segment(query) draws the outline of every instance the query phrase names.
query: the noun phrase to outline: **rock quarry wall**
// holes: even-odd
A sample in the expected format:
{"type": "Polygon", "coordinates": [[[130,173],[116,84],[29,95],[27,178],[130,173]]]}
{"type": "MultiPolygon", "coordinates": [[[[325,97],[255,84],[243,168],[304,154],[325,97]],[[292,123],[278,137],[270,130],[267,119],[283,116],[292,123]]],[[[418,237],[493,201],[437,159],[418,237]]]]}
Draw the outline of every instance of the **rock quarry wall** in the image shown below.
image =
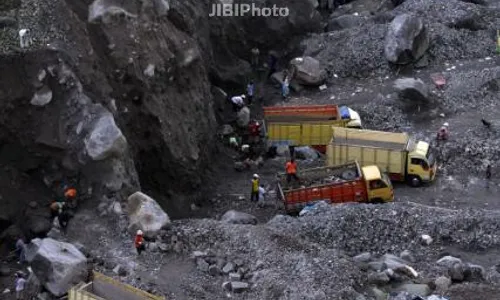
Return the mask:
{"type": "Polygon", "coordinates": [[[216,151],[215,133],[217,128],[214,108],[224,107],[224,99],[212,100],[213,85],[230,88],[247,80],[250,48],[258,46],[262,53],[276,47],[287,49],[287,43],[307,32],[321,29],[319,15],[308,1],[270,1],[280,6],[286,5],[291,9],[288,17],[262,20],[247,18],[208,18],[211,1],[139,1],[98,0],[54,1],[12,0],[0,4],[0,67],[0,162],[2,194],[0,205],[0,232],[20,220],[19,216],[26,215],[36,221],[25,222],[25,231],[36,236],[42,235],[50,229],[47,205],[64,182],[78,186],[82,205],[94,206],[104,196],[121,200],[140,189],[152,196],[173,216],[182,216],[193,202],[200,200],[207,189],[206,176],[216,151]],[[26,39],[31,45],[27,48],[20,49],[19,29],[29,29],[26,39]]]}

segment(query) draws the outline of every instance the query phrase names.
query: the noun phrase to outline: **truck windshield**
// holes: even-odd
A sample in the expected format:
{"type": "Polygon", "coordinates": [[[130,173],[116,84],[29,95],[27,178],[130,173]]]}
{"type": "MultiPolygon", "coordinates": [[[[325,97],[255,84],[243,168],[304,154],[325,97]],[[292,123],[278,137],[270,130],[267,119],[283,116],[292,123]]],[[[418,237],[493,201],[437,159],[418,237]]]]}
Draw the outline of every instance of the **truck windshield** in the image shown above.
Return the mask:
{"type": "Polygon", "coordinates": [[[382,173],[381,178],[382,176],[382,180],[388,185],[388,187],[392,188],[392,184],[390,179],[386,173],[382,173]]]}
{"type": "Polygon", "coordinates": [[[429,165],[430,167],[434,166],[435,161],[435,157],[434,148],[429,147],[426,157],[429,165]]]}

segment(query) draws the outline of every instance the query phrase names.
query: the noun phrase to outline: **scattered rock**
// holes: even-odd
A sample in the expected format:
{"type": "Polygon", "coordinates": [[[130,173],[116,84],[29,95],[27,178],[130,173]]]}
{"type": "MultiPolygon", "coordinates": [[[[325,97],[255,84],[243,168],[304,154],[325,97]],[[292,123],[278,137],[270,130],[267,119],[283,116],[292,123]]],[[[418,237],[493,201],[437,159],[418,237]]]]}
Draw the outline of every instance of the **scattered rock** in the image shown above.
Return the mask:
{"type": "Polygon", "coordinates": [[[429,91],[428,87],[421,79],[407,78],[403,78],[395,81],[394,87],[398,92],[400,98],[410,100],[416,102],[425,103],[429,102],[429,91]]]}
{"type": "Polygon", "coordinates": [[[452,282],[450,278],[443,276],[439,276],[434,282],[434,283],[436,287],[436,292],[440,294],[445,294],[448,289],[451,286],[452,282]]]}
{"type": "Polygon", "coordinates": [[[406,261],[413,263],[416,261],[415,258],[411,252],[412,251],[406,250],[404,250],[404,251],[400,253],[400,258],[406,261]]]}
{"type": "Polygon", "coordinates": [[[329,31],[333,31],[346,29],[348,28],[360,26],[364,21],[364,18],[358,16],[352,15],[343,15],[332,19],[328,22],[327,29],[329,31]]]}
{"type": "Polygon", "coordinates": [[[484,280],[486,276],[486,272],[484,268],[482,266],[471,264],[466,264],[465,266],[464,275],[464,279],[468,281],[475,282],[479,282],[484,280]]]}
{"type": "Polygon", "coordinates": [[[202,258],[198,258],[196,261],[197,266],[198,270],[202,271],[203,272],[208,272],[209,270],[210,265],[203,259],[202,258]]]}
{"type": "Polygon", "coordinates": [[[370,261],[372,257],[371,253],[367,252],[363,253],[362,253],[354,257],[353,258],[354,261],[359,263],[364,262],[368,262],[370,261]]]}
{"type": "Polygon", "coordinates": [[[424,245],[430,245],[433,241],[433,240],[429,235],[425,234],[421,236],[421,243],[424,245]]]}
{"type": "Polygon", "coordinates": [[[428,285],[424,284],[403,284],[403,285],[397,288],[397,291],[407,292],[409,294],[418,296],[423,297],[425,297],[431,294],[431,291],[428,285]]]}
{"type": "Polygon", "coordinates": [[[437,265],[445,267],[450,268],[455,264],[462,264],[462,260],[458,258],[451,256],[445,256],[441,258],[436,262],[437,265]]]}
{"type": "Polygon", "coordinates": [[[240,281],[242,276],[238,273],[232,272],[233,273],[229,273],[229,277],[231,282],[235,282],[240,281]]]}
{"type": "Polygon", "coordinates": [[[464,279],[464,269],[463,264],[459,263],[455,263],[449,268],[448,272],[451,279],[455,282],[462,282],[464,279]]]}
{"type": "Polygon", "coordinates": [[[240,293],[245,291],[249,288],[249,284],[244,282],[231,282],[231,291],[235,293],[240,293]]]}
{"type": "Polygon", "coordinates": [[[379,272],[375,273],[370,273],[368,276],[368,282],[371,284],[380,285],[384,285],[389,283],[390,281],[390,279],[388,275],[384,272],[379,272]]]}
{"type": "Polygon", "coordinates": [[[129,229],[134,232],[139,229],[143,231],[145,236],[152,238],[156,236],[162,228],[169,226],[171,223],[169,217],[155,200],[146,195],[141,192],[137,192],[128,197],[128,205],[130,222],[129,229]]]}
{"type": "Polygon", "coordinates": [[[234,271],[235,269],[235,267],[233,263],[229,262],[223,267],[222,271],[223,273],[228,274],[234,271]]]}
{"type": "Polygon", "coordinates": [[[415,61],[422,57],[429,47],[430,43],[430,37],[422,19],[408,14],[397,15],[391,23],[386,35],[384,52],[387,60],[392,63],[397,64],[407,64],[415,61]]]}
{"type": "Polygon", "coordinates": [[[221,218],[221,221],[225,223],[232,224],[247,224],[256,225],[257,223],[257,218],[254,216],[246,213],[240,212],[233,210],[229,210],[231,211],[227,211],[221,218]]]}
{"type": "Polygon", "coordinates": [[[222,272],[220,268],[218,267],[220,266],[214,265],[210,265],[208,269],[209,274],[213,276],[218,276],[222,274],[222,272]]]}
{"type": "Polygon", "coordinates": [[[150,63],[144,71],[144,75],[149,77],[153,77],[155,73],[155,65],[151,64],[150,63]]]}

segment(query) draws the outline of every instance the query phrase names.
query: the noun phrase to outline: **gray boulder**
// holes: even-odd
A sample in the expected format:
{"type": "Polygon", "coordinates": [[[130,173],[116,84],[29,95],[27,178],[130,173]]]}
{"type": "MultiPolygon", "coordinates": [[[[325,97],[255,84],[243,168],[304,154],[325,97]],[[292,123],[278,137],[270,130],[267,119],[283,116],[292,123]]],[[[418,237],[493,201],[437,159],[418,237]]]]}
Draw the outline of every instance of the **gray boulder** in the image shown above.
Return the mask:
{"type": "Polygon", "coordinates": [[[53,95],[52,91],[48,87],[44,86],[44,87],[36,92],[35,93],[30,102],[32,105],[37,106],[44,106],[50,103],[52,99],[53,95]]]}
{"type": "Polygon", "coordinates": [[[402,78],[397,80],[396,80],[394,84],[394,88],[398,91],[399,97],[403,99],[407,99],[415,102],[426,103],[429,101],[429,91],[428,87],[421,79],[407,78],[402,78]]]}
{"type": "Polygon", "coordinates": [[[106,113],[100,117],[94,125],[92,130],[85,141],[85,149],[87,154],[95,161],[99,161],[115,155],[119,156],[124,153],[127,146],[127,142],[121,131],[117,126],[111,113],[106,113]]]}
{"type": "Polygon", "coordinates": [[[384,285],[389,283],[390,282],[390,278],[387,274],[386,272],[373,272],[368,275],[368,282],[371,284],[380,285],[384,285]]]}
{"type": "Polygon", "coordinates": [[[352,15],[343,15],[332,19],[328,22],[327,29],[329,31],[336,31],[345,29],[359,26],[363,23],[365,19],[363,17],[352,15]]]}
{"type": "Polygon", "coordinates": [[[443,276],[439,276],[434,282],[434,283],[436,287],[436,292],[442,294],[446,293],[449,287],[451,286],[452,282],[450,278],[443,276]]]}
{"type": "Polygon", "coordinates": [[[423,56],[429,47],[430,43],[430,40],[428,32],[423,22],[420,18],[406,14],[398,16],[392,21],[386,34],[384,51],[386,59],[390,62],[396,64],[408,64],[416,61],[423,56]]]}
{"type": "Polygon", "coordinates": [[[371,253],[367,252],[365,252],[353,257],[354,262],[362,263],[364,262],[366,263],[370,261],[372,257],[371,253]]]}
{"type": "Polygon", "coordinates": [[[155,200],[141,192],[137,192],[129,196],[128,201],[128,211],[130,223],[129,230],[134,231],[139,229],[143,231],[145,236],[152,238],[158,235],[161,229],[170,225],[171,222],[169,217],[155,200]]]}
{"type": "Polygon", "coordinates": [[[257,224],[257,220],[255,216],[245,213],[233,210],[229,210],[221,217],[221,221],[225,223],[232,224],[248,224],[255,225],[257,224]]]}
{"type": "Polygon", "coordinates": [[[423,297],[425,297],[431,294],[431,290],[428,285],[424,284],[404,284],[399,287],[395,290],[402,292],[406,292],[409,294],[418,296],[423,297]]]}
{"type": "Polygon", "coordinates": [[[484,268],[482,266],[471,264],[466,264],[464,270],[464,274],[465,280],[475,282],[484,280],[486,276],[486,272],[484,268]]]}
{"type": "Polygon", "coordinates": [[[455,263],[450,267],[448,271],[449,275],[454,282],[460,282],[464,281],[464,268],[463,264],[459,263],[455,263]]]}
{"type": "Polygon", "coordinates": [[[292,70],[293,78],[298,84],[310,86],[318,86],[323,84],[326,79],[327,75],[326,70],[322,68],[319,61],[309,56],[295,58],[290,61],[290,66],[292,70]]]}
{"type": "Polygon", "coordinates": [[[462,264],[462,260],[458,258],[451,256],[445,256],[441,258],[436,262],[437,265],[445,267],[450,268],[455,264],[462,264]]]}
{"type": "Polygon", "coordinates": [[[237,124],[238,126],[243,128],[247,127],[250,121],[250,109],[246,106],[239,110],[239,111],[237,114],[237,124]]]}
{"type": "Polygon", "coordinates": [[[74,285],[87,279],[88,272],[87,265],[87,259],[74,245],[67,243],[54,240],[50,238],[44,239],[33,239],[28,248],[27,258],[35,275],[45,288],[52,294],[57,297],[63,296],[74,285]]]}

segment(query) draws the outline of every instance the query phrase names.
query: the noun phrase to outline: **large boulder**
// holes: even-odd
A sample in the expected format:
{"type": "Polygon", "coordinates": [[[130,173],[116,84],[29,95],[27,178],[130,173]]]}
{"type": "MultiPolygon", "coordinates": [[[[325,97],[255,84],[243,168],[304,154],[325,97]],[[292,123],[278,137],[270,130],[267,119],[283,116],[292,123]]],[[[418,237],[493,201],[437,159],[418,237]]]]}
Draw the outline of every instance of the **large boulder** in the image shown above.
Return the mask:
{"type": "Polygon", "coordinates": [[[73,285],[86,280],[88,274],[86,257],[73,245],[65,242],[60,242],[50,238],[44,239],[36,239],[32,240],[27,249],[27,259],[30,264],[33,271],[36,276],[45,288],[56,297],[64,296],[73,285]]]}
{"type": "Polygon", "coordinates": [[[163,228],[170,225],[170,219],[169,217],[155,200],[141,192],[137,192],[128,197],[128,205],[130,222],[129,229],[133,231],[141,229],[146,237],[155,237],[159,232],[163,228]]]}
{"type": "Polygon", "coordinates": [[[290,61],[290,65],[293,71],[293,77],[297,82],[299,84],[313,86],[318,86],[323,84],[326,79],[327,75],[326,70],[320,66],[320,62],[312,57],[307,56],[295,58],[290,61]]]}
{"type": "Polygon", "coordinates": [[[103,160],[114,155],[119,155],[123,153],[127,145],[127,142],[121,131],[117,126],[111,113],[106,113],[98,119],[85,143],[85,148],[88,155],[95,161],[103,160]]]}
{"type": "Polygon", "coordinates": [[[250,224],[254,225],[257,224],[257,220],[255,216],[245,213],[233,210],[229,210],[231,211],[227,211],[221,218],[221,221],[225,223],[232,224],[250,224]]]}
{"type": "Polygon", "coordinates": [[[429,89],[427,85],[420,79],[408,78],[402,78],[395,81],[394,87],[398,92],[400,98],[410,100],[415,102],[426,103],[429,101],[429,89]]]}
{"type": "Polygon", "coordinates": [[[398,16],[392,21],[386,34],[384,51],[386,59],[390,62],[396,64],[408,64],[416,61],[423,56],[429,47],[430,41],[429,35],[425,25],[420,18],[407,14],[403,14],[398,16]]]}
{"type": "Polygon", "coordinates": [[[250,109],[246,106],[239,110],[239,111],[237,114],[237,125],[242,128],[246,128],[248,125],[250,121],[250,109]]]}
{"type": "Polygon", "coordinates": [[[360,26],[365,20],[365,18],[355,15],[343,15],[338,17],[330,19],[327,26],[327,30],[330,31],[335,31],[360,26]]]}

